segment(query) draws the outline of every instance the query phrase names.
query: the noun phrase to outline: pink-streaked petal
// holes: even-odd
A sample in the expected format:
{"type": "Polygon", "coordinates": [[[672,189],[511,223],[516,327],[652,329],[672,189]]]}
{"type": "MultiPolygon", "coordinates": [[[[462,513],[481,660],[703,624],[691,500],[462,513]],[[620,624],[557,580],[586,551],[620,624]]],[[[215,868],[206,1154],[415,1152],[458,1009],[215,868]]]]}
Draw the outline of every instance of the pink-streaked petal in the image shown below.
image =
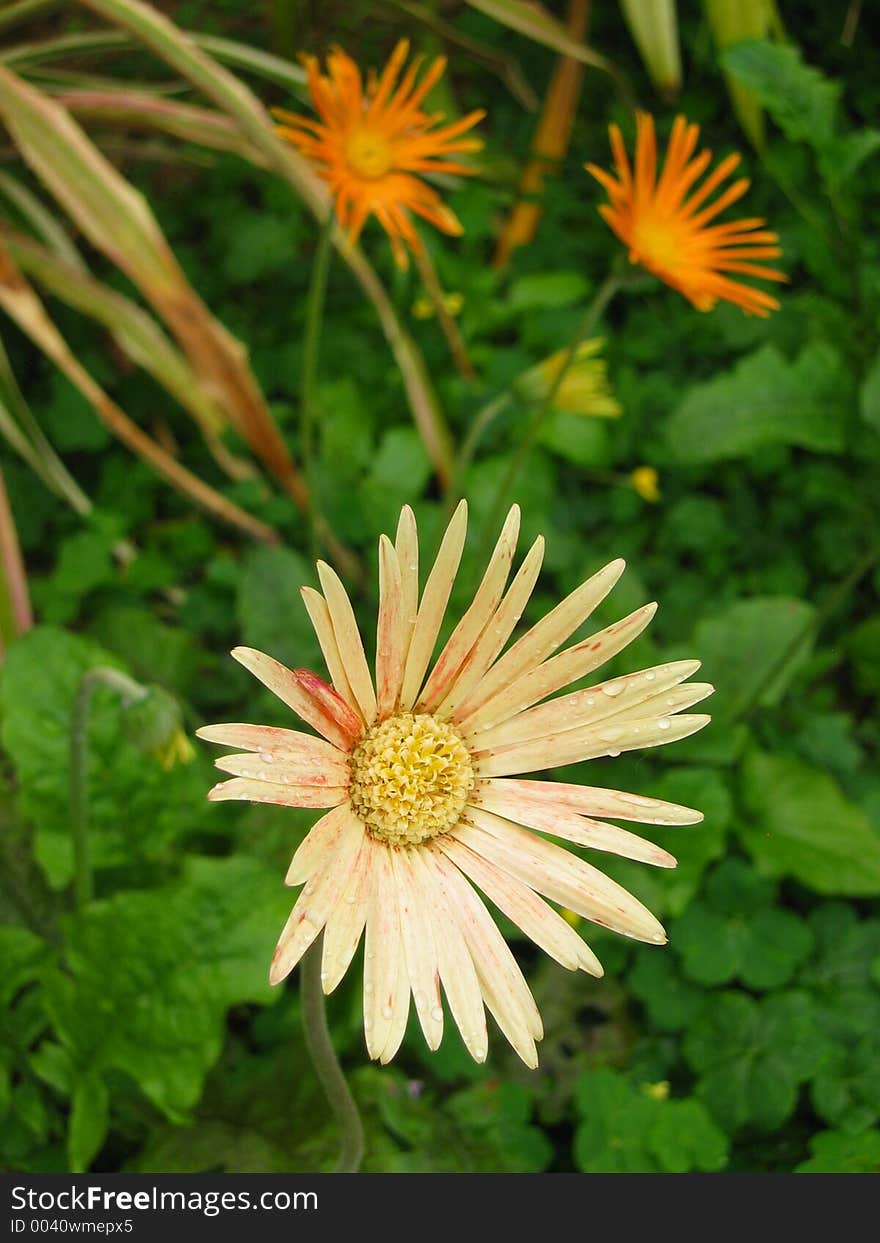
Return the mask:
{"type": "Polygon", "coordinates": [[[486,571],[472,603],[453,631],[436,662],[416,706],[416,711],[432,713],[448,694],[465,659],[498,607],[505,588],[515,553],[520,524],[520,508],[515,504],[510,510],[486,571]]]}
{"type": "Polygon", "coordinates": [[[338,724],[334,717],[307,691],[296,673],[266,654],[250,648],[238,647],[232,650],[232,656],[259,680],[275,695],[330,742],[346,752],[350,747],[350,737],[338,724]]]}
{"type": "Polygon", "coordinates": [[[550,805],[527,801],[507,792],[493,788],[495,783],[491,781],[478,783],[469,798],[469,806],[476,806],[533,830],[570,841],[578,845],[665,868],[676,867],[676,861],[673,855],[653,843],[615,826],[587,818],[572,810],[561,810],[550,805]]]}
{"type": "Polygon", "coordinates": [[[434,849],[433,857],[445,880],[449,899],[455,906],[458,921],[478,976],[485,1004],[495,1018],[503,1034],[526,1065],[533,1069],[539,1065],[535,1043],[544,1034],[541,1018],[528,986],[516,961],[481,899],[455,866],[439,849],[434,849]]]}
{"type": "Polygon", "coordinates": [[[207,794],[210,801],[247,801],[293,807],[314,808],[331,808],[348,800],[348,787],[286,786],[248,778],[237,777],[215,785],[207,794]]]}
{"type": "Polygon", "coordinates": [[[475,808],[470,808],[452,835],[496,866],[509,873],[553,901],[596,923],[634,939],[662,944],[667,939],[662,925],[643,904],[603,873],[575,855],[499,817],[475,808]]]}
{"type": "Polygon", "coordinates": [[[365,835],[345,886],[336,905],[328,917],[325,927],[322,951],[322,986],[325,994],[330,994],[338,985],[346,973],[359,944],[365,925],[372,886],[372,853],[368,839],[365,835]]]}
{"type": "Polygon", "coordinates": [[[441,980],[451,1012],[467,1049],[477,1062],[484,1062],[488,1052],[488,1036],[483,999],[478,977],[468,948],[456,919],[454,905],[448,897],[446,881],[442,873],[434,864],[432,849],[411,851],[412,865],[423,891],[429,898],[426,909],[432,922],[441,980]]]}
{"type": "Polygon", "coordinates": [[[322,930],[328,916],[336,904],[347,883],[351,869],[364,837],[362,825],[350,813],[342,824],[335,850],[326,859],[326,864],[302,889],[278,941],[270,971],[270,984],[277,984],[286,977],[322,930]]]}
{"type": "Polygon", "coordinates": [[[347,749],[343,751],[335,745],[313,735],[277,727],[254,725],[242,723],[205,725],[196,730],[197,736],[203,740],[273,756],[297,757],[333,764],[343,762],[348,758],[347,749]]]}
{"type": "Polygon", "coordinates": [[[662,745],[688,737],[706,726],[711,720],[711,716],[699,714],[683,714],[666,718],[630,721],[617,725],[613,721],[582,729],[569,730],[537,741],[473,753],[474,772],[478,777],[507,776],[576,763],[605,756],[615,757],[625,751],[662,745]]]}
{"type": "Polygon", "coordinates": [[[500,605],[460,668],[450,691],[435,713],[442,719],[448,719],[453,715],[458,706],[471,692],[507,642],[521,616],[535,586],[544,555],[544,540],[540,535],[531,547],[500,605]]]}
{"type": "Polygon", "coordinates": [[[379,542],[379,609],[377,625],[376,672],[377,717],[379,721],[386,719],[396,708],[402,684],[404,660],[403,647],[404,640],[403,623],[402,578],[397,554],[389,539],[383,535],[379,542]]]}
{"type": "Polygon", "coordinates": [[[503,793],[518,803],[529,802],[557,812],[574,811],[593,817],[621,819],[637,823],[645,823],[669,826],[682,826],[700,823],[705,819],[702,812],[680,805],[632,793],[552,781],[495,778],[475,783],[474,793],[481,797],[484,790],[503,793]]]}
{"type": "Polygon", "coordinates": [[[405,664],[417,618],[419,598],[419,553],[417,528],[414,514],[410,506],[404,504],[399,518],[395,542],[401,576],[402,622],[402,644],[401,655],[405,664]]]}
{"type": "Polygon", "coordinates": [[[455,711],[453,719],[462,725],[475,715],[481,706],[494,697],[504,688],[545,661],[591,614],[605,598],[619,579],[625,567],[625,561],[619,559],[610,563],[581,585],[539,621],[503,655],[488,672],[471,694],[455,711]]]}
{"type": "Polygon", "coordinates": [[[445,837],[437,843],[447,855],[526,936],[568,970],[582,969],[599,978],[604,974],[602,966],[591,949],[563,918],[526,884],[495,867],[455,838],[445,837]]]}
{"type": "Polygon", "coordinates": [[[302,598],[320,646],[331,681],[338,694],[344,699],[351,709],[361,715],[359,706],[351,688],[342,660],[334,632],[328,606],[323,596],[313,588],[305,586],[300,589],[302,598]]]}
{"type": "Polygon", "coordinates": [[[371,869],[373,880],[366,925],[363,996],[365,1037],[370,1057],[375,1060],[381,1058],[394,1028],[398,1030],[401,1010],[407,1015],[409,1007],[409,981],[406,972],[396,888],[391,869],[390,849],[368,837],[372,858],[371,869]]]}
{"type": "Polygon", "coordinates": [[[357,741],[363,733],[363,722],[359,714],[352,709],[346,701],[334,688],[318,675],[306,669],[297,668],[293,671],[303,688],[338,725],[350,740],[351,745],[357,741]]]}
{"type": "Polygon", "coordinates": [[[339,577],[329,565],[321,561],[317,565],[320,582],[329,611],[339,652],[352,692],[367,725],[373,724],[376,714],[376,702],[374,689],[360,634],[349,597],[339,577]]]}
{"type": "MultiPolygon", "coordinates": [[[[520,712],[492,728],[478,728],[473,734],[481,747],[494,747],[538,738],[567,729],[581,727],[613,717],[628,715],[649,716],[649,712],[633,711],[646,702],[660,697],[665,706],[657,715],[670,715],[667,692],[690,676],[699,666],[699,661],[681,661],[611,679],[520,712]]],[[[702,694],[690,702],[697,702],[702,694]]]]}
{"type": "Polygon", "coordinates": [[[494,727],[574,681],[591,673],[634,640],[648,626],[656,611],[657,603],[650,603],[616,623],[561,652],[501,687],[465,719],[462,714],[457,717],[461,731],[466,736],[494,727]]]}
{"type": "Polygon", "coordinates": [[[410,711],[419,694],[427,667],[431,658],[461,558],[467,529],[467,502],[460,501],[444,535],[434,564],[426,582],[408,652],[400,701],[403,711],[410,711]]]}
{"type": "Polygon", "coordinates": [[[217,758],[214,762],[218,769],[233,776],[249,778],[277,785],[290,786],[345,787],[349,780],[349,770],[344,758],[331,762],[326,758],[318,759],[314,757],[289,756],[279,752],[240,752],[217,758]]]}
{"type": "Polygon", "coordinates": [[[432,924],[428,912],[429,895],[425,892],[412,865],[410,850],[396,848],[391,851],[392,868],[397,888],[402,936],[407,966],[416,1012],[428,1047],[433,1051],[439,1047],[443,1033],[443,1013],[440,985],[439,965],[432,924]]]}
{"type": "Polygon", "coordinates": [[[307,882],[320,870],[325,869],[330,858],[337,848],[342,832],[346,830],[352,814],[348,804],[340,804],[317,821],[309,831],[294,853],[285,878],[285,884],[291,888],[307,882]]]}

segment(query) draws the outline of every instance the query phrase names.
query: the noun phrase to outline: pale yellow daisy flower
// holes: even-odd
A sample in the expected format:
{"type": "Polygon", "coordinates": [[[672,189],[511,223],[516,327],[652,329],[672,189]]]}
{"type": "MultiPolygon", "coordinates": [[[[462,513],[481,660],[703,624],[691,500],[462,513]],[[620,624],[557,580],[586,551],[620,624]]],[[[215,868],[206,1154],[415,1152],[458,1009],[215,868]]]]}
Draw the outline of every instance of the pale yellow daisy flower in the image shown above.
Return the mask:
{"type": "Polygon", "coordinates": [[[508,585],[519,532],[520,509],[512,507],[476,595],[428,671],[464,547],[468,507],[460,503],[420,594],[416,518],[404,507],[394,543],[383,535],[379,543],[379,604],[374,678],[345,588],[329,565],[318,563],[321,592],[305,587],[302,594],[329,671],[330,682],[307,670],[290,670],[262,652],[238,647],[231,654],[320,735],[259,725],[223,724],[201,728],[199,737],[242,749],[216,762],[232,779],[216,786],[208,797],[328,809],[295,852],[285,883],[303,886],[279,940],[269,975],[273,984],[283,980],[323,930],[322,979],[326,994],[339,985],[365,932],[363,998],[365,1039],[370,1056],[386,1063],[396,1054],[405,1032],[411,997],[428,1046],[438,1048],[444,1028],[444,999],[470,1053],[479,1062],[487,1056],[486,1008],[525,1064],[535,1068],[543,1023],[523,974],[477,890],[562,966],[601,976],[598,958],[556,907],[637,940],[664,943],[664,928],[640,902],[582,857],[551,842],[548,837],[668,868],[676,863],[669,853],[606,819],[680,826],[702,820],[700,812],[651,798],[587,786],[521,778],[522,774],[683,739],[710,719],[684,711],[712,692],[709,685],[686,682],[700,662],[678,660],[549,699],[556,691],[591,674],[645,630],[657,607],[653,603],[559,651],[609,593],[625,567],[619,559],[596,573],[507,648],[538,577],[544,542],[538,537],[508,585]]]}

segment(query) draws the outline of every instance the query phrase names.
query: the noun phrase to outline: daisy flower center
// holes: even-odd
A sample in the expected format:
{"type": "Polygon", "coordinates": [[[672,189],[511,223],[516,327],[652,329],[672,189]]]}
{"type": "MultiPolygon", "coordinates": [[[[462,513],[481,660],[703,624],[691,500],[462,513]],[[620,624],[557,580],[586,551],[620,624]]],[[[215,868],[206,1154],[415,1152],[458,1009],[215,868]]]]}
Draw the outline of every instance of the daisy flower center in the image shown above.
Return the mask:
{"type": "Polygon", "coordinates": [[[474,775],[469,752],[453,727],[428,714],[414,714],[406,712],[391,717],[369,729],[352,755],[350,795],[352,809],[374,837],[393,845],[416,845],[451,829],[458,820],[474,783],[474,775]]]}
{"type": "Polygon", "coordinates": [[[368,180],[380,179],[388,173],[394,162],[392,145],[383,135],[372,129],[357,129],[347,138],[344,148],[345,156],[350,167],[359,176],[368,180]]]}

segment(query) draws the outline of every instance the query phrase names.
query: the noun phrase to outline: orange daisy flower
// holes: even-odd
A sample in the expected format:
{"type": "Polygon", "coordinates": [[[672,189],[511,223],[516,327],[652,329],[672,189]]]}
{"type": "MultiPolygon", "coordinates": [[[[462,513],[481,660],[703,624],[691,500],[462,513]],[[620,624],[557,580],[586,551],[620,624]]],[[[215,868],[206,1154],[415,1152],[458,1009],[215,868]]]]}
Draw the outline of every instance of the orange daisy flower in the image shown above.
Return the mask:
{"type": "Polygon", "coordinates": [[[480,139],[464,136],[486,113],[477,110],[452,123],[442,126],[443,115],[423,112],[422,103],[445,69],[446,59],[439,56],[416,83],[423,58],[417,56],[400,78],[409,50],[409,41],[400,39],[379,78],[370,73],[365,86],[357,64],[339,48],[327,55],[327,75],[321,73],[316,57],[305,57],[310,95],[321,121],[314,121],[278,108],[272,111],[281,122],[277,131],[311,161],[333,192],[338,220],[355,243],[369,215],[374,214],[389,235],[398,266],[407,267],[406,245],[415,250],[420,243],[410,213],[419,215],[449,235],[461,235],[463,226],[434,190],[414,173],[473,174],[476,170],[448,157],[455,153],[480,150],[480,139]]]}
{"type": "Polygon", "coordinates": [[[691,189],[710,165],[712,154],[707,148],[694,157],[700,129],[680,115],[675,119],[663,166],[658,179],[655,129],[652,115],[638,112],[634,173],[619,128],[612,124],[609,130],[617,177],[590,162],[584,167],[606,188],[611,202],[598,207],[601,215],[629,250],[630,262],[639,263],[685,296],[699,311],[711,310],[720,298],[740,306],[745,313],[765,317],[780,304],[768,294],[724,274],[739,273],[771,281],[787,281],[785,274],[752,261],[779,257],[778,235],[765,229],[763,218],[747,218],[720,224],[710,224],[728,206],[742,197],[750,184],[747,178],[737,179],[707,206],[703,205],[740,163],[739,153],[726,157],[696,190],[691,189]]]}

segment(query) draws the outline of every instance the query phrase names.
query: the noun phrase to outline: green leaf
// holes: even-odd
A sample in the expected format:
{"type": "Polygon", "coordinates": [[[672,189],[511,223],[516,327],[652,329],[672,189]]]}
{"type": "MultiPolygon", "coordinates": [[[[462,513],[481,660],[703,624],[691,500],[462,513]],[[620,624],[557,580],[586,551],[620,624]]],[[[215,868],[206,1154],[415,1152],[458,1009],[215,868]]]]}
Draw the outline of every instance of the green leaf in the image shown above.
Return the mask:
{"type": "Polygon", "coordinates": [[[86,1072],[77,1079],[74,1087],[68,1136],[68,1154],[71,1173],[82,1173],[87,1170],[92,1160],[104,1142],[109,1124],[109,1096],[105,1083],[99,1074],[86,1072]]]}
{"type": "Polygon", "coordinates": [[[666,424],[666,439],[676,459],[685,464],[705,464],[740,457],[772,444],[794,445],[818,452],[838,452],[844,448],[848,374],[839,351],[824,342],[807,346],[793,363],[786,359],[773,344],[766,344],[739,361],[731,370],[690,389],[666,424]]]}
{"type": "Polygon", "coordinates": [[[743,41],[725,50],[720,57],[722,65],[741,83],[752,90],[787,137],[793,141],[804,141],[817,148],[827,146],[833,140],[841,87],[817,70],[803,63],[799,50],[791,44],[780,44],[761,39],[743,41]]]}
{"type": "MultiPolygon", "coordinates": [[[[83,673],[97,665],[117,667],[118,662],[102,648],[79,636],[45,626],[31,630],[11,647],[0,678],[0,715],[2,719],[2,745],[17,771],[19,810],[35,824],[35,854],[51,885],[62,888],[72,877],[72,852],[69,824],[69,733],[74,696],[83,673]]],[[[166,770],[126,739],[118,695],[100,687],[92,700],[88,737],[89,835],[94,869],[134,865],[163,858],[171,843],[199,828],[199,817],[209,814],[203,795],[211,780],[208,755],[200,754],[195,761],[166,770]]]]}
{"type": "Polygon", "coordinates": [[[609,1069],[597,1069],[581,1075],[576,1084],[576,1101],[582,1120],[575,1133],[574,1154],[578,1168],[589,1173],[615,1173],[717,1171],[726,1165],[728,1152],[726,1138],[709,1116],[704,1105],[695,1099],[675,1100],[668,1098],[668,1084],[638,1086],[620,1072],[609,1069]]]}
{"type": "Polygon", "coordinates": [[[880,893],[880,839],[861,809],[849,801],[832,778],[794,757],[755,752],[748,756],[743,767],[743,795],[751,814],[738,826],[741,838],[763,873],[773,876],[793,876],[816,892],[828,895],[871,896],[880,893]]]}
{"type": "Polygon", "coordinates": [[[814,1074],[827,1054],[827,1044],[817,1036],[814,1004],[806,992],[777,993],[759,1002],[741,992],[724,992],[715,997],[685,1037],[684,1050],[687,1061],[699,1076],[697,1092],[718,1124],[731,1134],[750,1124],[768,1132],[780,1127],[796,1108],[799,1085],[814,1074]]]}
{"type": "Polygon", "coordinates": [[[635,996],[645,1004],[652,1023],[662,1031],[677,1031],[691,1025],[703,1007],[706,997],[704,992],[681,978],[677,971],[673,956],[667,953],[659,954],[649,949],[640,949],[637,953],[635,964],[627,979],[629,987],[635,996]]]}
{"type": "Polygon", "coordinates": [[[700,622],[695,630],[691,646],[704,664],[700,674],[715,685],[716,693],[712,700],[713,717],[718,721],[733,719],[757,698],[758,706],[772,705],[779,701],[808,652],[812,637],[811,624],[816,614],[813,606],[798,599],[770,596],[735,601],[725,606],[721,612],[700,622]],[[797,643],[802,635],[805,642],[797,643]]]}
{"type": "Polygon", "coordinates": [[[583,300],[589,290],[589,285],[585,277],[576,271],[562,270],[531,273],[521,276],[512,284],[508,299],[511,309],[521,312],[549,309],[571,306],[583,300]]]}
{"type": "Polygon", "coordinates": [[[245,558],[237,586],[236,609],[243,643],[266,653],[292,668],[313,667],[322,659],[300,592],[302,585],[311,585],[314,576],[304,558],[295,551],[275,546],[259,545],[250,549],[245,558]]]}
{"type": "Polygon", "coordinates": [[[880,351],[878,351],[868,369],[861,386],[859,396],[859,406],[862,419],[880,434],[880,351]]]}
{"type": "Polygon", "coordinates": [[[5,924],[0,929],[0,957],[3,967],[0,977],[0,1006],[6,1006],[24,986],[38,978],[49,959],[49,949],[45,942],[25,928],[5,924]]]}
{"type": "Polygon", "coordinates": [[[880,1173],[880,1132],[874,1130],[855,1135],[829,1130],[813,1136],[810,1142],[812,1157],[796,1167],[795,1172],[812,1174],[821,1173],[880,1173]]]}
{"type": "Polygon", "coordinates": [[[128,1074],[154,1104],[172,1118],[179,1118],[197,1102],[205,1075],[220,1053],[228,1006],[244,1002],[267,1003],[279,995],[268,988],[267,970],[275,940],[291,904],[275,872],[248,859],[192,859],[183,880],[171,887],[147,892],[129,892],[92,905],[70,922],[66,951],[67,971],[52,972],[46,983],[47,1007],[60,1040],[69,1049],[76,1064],[96,1074],[113,1069],[128,1074]]]}
{"type": "Polygon", "coordinates": [[[846,644],[857,688],[864,694],[873,697],[880,697],[880,617],[875,616],[869,618],[856,627],[848,637],[846,644]]]}

